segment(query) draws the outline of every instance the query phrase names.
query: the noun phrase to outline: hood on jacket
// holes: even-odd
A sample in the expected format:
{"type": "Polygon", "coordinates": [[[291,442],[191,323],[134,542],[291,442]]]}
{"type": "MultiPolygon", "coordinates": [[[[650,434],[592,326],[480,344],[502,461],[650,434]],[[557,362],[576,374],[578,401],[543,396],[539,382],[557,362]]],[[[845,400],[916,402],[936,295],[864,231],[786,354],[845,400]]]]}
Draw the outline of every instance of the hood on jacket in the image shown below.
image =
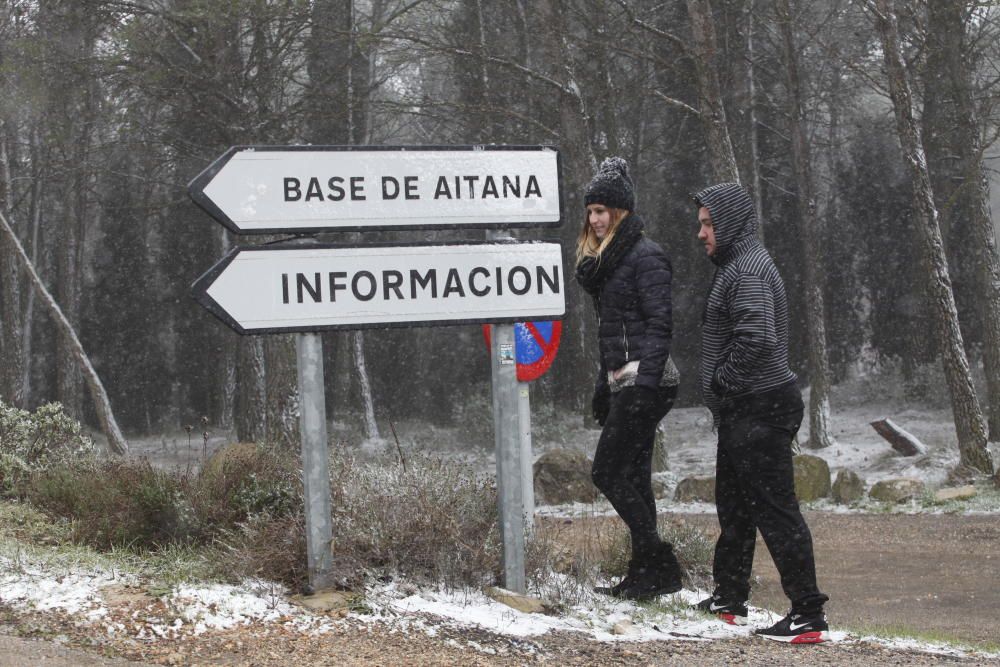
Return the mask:
{"type": "Polygon", "coordinates": [[[711,259],[716,262],[725,258],[732,247],[739,242],[756,236],[758,222],[754,205],[752,199],[743,187],[736,183],[728,182],[711,186],[693,195],[693,199],[698,206],[708,208],[713,223],[716,245],[716,250],[711,259]]]}

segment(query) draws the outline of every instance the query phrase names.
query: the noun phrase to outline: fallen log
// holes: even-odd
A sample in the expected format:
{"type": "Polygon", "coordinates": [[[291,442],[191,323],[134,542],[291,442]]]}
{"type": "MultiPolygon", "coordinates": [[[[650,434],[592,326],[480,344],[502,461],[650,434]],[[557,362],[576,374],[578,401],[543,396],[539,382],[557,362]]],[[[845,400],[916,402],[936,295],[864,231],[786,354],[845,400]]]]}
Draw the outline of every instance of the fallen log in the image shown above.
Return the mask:
{"type": "Polygon", "coordinates": [[[926,454],[927,448],[919,439],[900,427],[888,418],[874,421],[870,423],[877,433],[890,443],[891,447],[904,456],[914,456],[926,454]]]}

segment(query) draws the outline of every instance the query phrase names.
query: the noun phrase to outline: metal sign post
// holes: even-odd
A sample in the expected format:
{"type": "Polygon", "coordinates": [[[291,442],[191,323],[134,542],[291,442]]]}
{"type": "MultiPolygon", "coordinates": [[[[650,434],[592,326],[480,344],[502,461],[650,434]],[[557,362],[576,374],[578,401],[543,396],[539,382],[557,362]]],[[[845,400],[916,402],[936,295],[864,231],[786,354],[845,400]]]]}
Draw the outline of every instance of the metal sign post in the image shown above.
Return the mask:
{"type": "Polygon", "coordinates": [[[520,456],[523,512],[526,528],[530,534],[533,530],[534,524],[534,513],[535,503],[533,485],[533,461],[530,406],[530,383],[518,381],[518,432],[520,456]]]}
{"type": "Polygon", "coordinates": [[[332,536],[331,503],[325,400],[322,343],[320,335],[315,333],[304,333],[296,336],[301,438],[307,546],[307,559],[309,582],[314,591],[331,586],[332,558],[332,536]]]}
{"type": "Polygon", "coordinates": [[[501,536],[503,547],[504,588],[519,593],[526,593],[524,554],[525,546],[525,515],[523,506],[521,448],[519,441],[518,387],[514,353],[514,328],[512,324],[502,324],[493,326],[491,358],[494,422],[498,500],[501,536]]]}
{"type": "MultiPolygon", "coordinates": [[[[540,358],[531,362],[538,376],[548,367],[558,345],[559,326],[540,323],[562,317],[565,311],[560,244],[518,241],[492,230],[489,243],[253,246],[236,249],[209,270],[192,286],[195,299],[239,334],[297,333],[297,352],[309,581],[314,590],[332,585],[332,522],[321,340],[316,331],[496,322],[491,348],[498,501],[503,545],[504,586],[525,594],[525,523],[534,514],[528,384],[518,384],[514,322],[537,321],[528,325],[540,358]]],[[[552,146],[234,146],[189,183],[191,200],[235,234],[259,234],[436,229],[502,229],[559,225],[561,207],[559,154],[552,146]]]]}

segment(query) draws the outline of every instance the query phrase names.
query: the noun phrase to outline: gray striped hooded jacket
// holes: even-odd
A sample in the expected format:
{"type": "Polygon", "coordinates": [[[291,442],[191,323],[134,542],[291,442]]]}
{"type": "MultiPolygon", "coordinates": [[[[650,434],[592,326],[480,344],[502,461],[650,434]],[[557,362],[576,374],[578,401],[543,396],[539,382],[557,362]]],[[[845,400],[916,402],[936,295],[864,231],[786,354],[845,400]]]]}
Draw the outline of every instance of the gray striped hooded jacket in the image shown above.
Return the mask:
{"type": "Polygon", "coordinates": [[[757,236],[757,219],[752,200],[740,184],[724,183],[707,188],[693,196],[697,204],[708,208],[714,227],[716,250],[710,258],[717,266],[703,316],[700,383],[703,397],[718,426],[721,399],[761,392],[778,387],[796,379],[788,364],[788,326],[787,303],[783,282],[772,259],[757,236]]]}

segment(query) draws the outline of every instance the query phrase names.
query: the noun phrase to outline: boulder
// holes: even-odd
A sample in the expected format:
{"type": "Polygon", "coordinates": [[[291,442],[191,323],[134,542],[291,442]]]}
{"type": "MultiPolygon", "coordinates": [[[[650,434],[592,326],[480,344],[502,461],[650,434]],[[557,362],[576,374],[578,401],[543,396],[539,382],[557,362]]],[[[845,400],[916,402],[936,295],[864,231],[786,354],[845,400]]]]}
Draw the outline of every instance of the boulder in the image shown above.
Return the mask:
{"type": "Polygon", "coordinates": [[[352,606],[352,602],[357,599],[358,595],[354,593],[329,589],[324,589],[309,595],[295,595],[290,598],[292,602],[312,611],[323,612],[335,612],[341,610],[347,610],[352,606]]]}
{"type": "Polygon", "coordinates": [[[535,499],[537,504],[560,504],[576,502],[593,502],[599,497],[599,492],[592,482],[591,475],[592,463],[586,455],[576,450],[568,449],[553,449],[545,453],[534,463],[533,470],[535,499]]]}
{"type": "Polygon", "coordinates": [[[655,436],[652,463],[652,472],[655,473],[665,472],[669,470],[669,465],[667,447],[667,441],[666,432],[662,423],[657,427],[655,436]]]}
{"type": "Polygon", "coordinates": [[[655,499],[664,499],[668,497],[669,493],[669,487],[667,483],[654,475],[652,479],[652,488],[655,499]]]}
{"type": "Polygon", "coordinates": [[[677,502],[700,502],[715,503],[715,477],[688,477],[679,482],[675,491],[674,500],[677,502]]]}
{"type": "Polygon", "coordinates": [[[611,629],[611,634],[620,636],[629,634],[632,630],[634,626],[633,622],[627,619],[622,620],[614,623],[611,629]]]}
{"type": "Polygon", "coordinates": [[[832,488],[832,494],[833,498],[837,503],[844,504],[849,504],[861,499],[864,495],[865,485],[863,480],[855,473],[848,469],[843,469],[838,472],[832,488]]]}
{"type": "Polygon", "coordinates": [[[543,613],[546,611],[545,604],[540,599],[510,591],[499,587],[489,587],[484,591],[487,596],[500,603],[524,613],[543,613]]]}
{"type": "Polygon", "coordinates": [[[935,492],[934,497],[937,502],[944,502],[958,500],[965,500],[970,499],[976,496],[978,492],[974,485],[967,485],[959,487],[943,488],[935,492]]]}
{"type": "Polygon", "coordinates": [[[794,477],[794,483],[796,495],[799,501],[806,502],[828,497],[831,491],[831,474],[827,462],[818,456],[803,454],[793,457],[794,477]]]}
{"type": "Polygon", "coordinates": [[[883,480],[874,484],[869,493],[870,497],[875,500],[891,503],[900,503],[920,497],[924,493],[925,485],[921,480],[909,478],[898,478],[896,479],[883,480]]]}

